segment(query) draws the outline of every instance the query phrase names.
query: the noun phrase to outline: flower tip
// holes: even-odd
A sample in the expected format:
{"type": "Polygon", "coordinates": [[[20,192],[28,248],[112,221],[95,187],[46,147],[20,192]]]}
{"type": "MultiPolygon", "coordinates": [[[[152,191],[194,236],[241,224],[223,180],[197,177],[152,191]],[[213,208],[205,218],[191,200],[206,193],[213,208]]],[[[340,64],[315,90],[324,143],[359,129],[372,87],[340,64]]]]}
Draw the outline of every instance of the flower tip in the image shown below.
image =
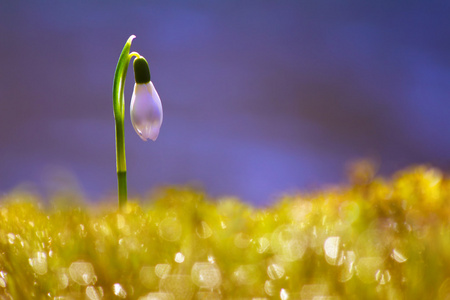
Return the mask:
{"type": "Polygon", "coordinates": [[[156,130],[155,130],[148,132],[141,132],[136,128],[135,127],[137,134],[138,132],[139,137],[144,141],[153,140],[151,141],[156,141],[159,135],[159,129],[156,133],[156,130]]]}
{"type": "Polygon", "coordinates": [[[127,44],[131,44],[132,40],[137,37],[134,35],[132,35],[128,38],[127,43],[127,44]]]}
{"type": "Polygon", "coordinates": [[[147,138],[153,141],[156,141],[157,137],[158,139],[159,133],[159,128],[153,128],[153,130],[151,130],[151,131],[147,133],[147,138]]]}

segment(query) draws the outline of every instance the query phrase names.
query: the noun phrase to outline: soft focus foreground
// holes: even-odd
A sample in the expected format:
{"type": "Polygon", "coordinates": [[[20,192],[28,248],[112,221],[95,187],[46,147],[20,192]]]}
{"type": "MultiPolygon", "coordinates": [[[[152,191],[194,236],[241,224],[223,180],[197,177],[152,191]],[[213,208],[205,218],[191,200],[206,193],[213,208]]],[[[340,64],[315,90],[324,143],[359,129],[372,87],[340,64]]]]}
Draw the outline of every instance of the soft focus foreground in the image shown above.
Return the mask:
{"type": "Polygon", "coordinates": [[[0,208],[0,299],[241,299],[450,299],[450,180],[438,170],[427,167],[416,167],[396,174],[392,180],[374,178],[370,166],[361,164],[352,170],[352,185],[331,188],[313,193],[281,197],[271,208],[257,209],[235,199],[209,199],[202,193],[187,189],[166,189],[142,200],[141,204],[131,203],[120,213],[109,207],[90,207],[68,199],[55,199],[45,208],[35,196],[25,193],[12,193],[3,197],[0,208]]]}

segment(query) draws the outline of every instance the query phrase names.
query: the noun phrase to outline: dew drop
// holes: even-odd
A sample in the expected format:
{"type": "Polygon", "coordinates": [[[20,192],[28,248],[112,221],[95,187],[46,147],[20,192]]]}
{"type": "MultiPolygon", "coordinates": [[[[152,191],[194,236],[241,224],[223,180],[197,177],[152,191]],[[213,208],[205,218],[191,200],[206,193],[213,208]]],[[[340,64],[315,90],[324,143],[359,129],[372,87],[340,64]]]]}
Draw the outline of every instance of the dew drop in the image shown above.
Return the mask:
{"type": "Polygon", "coordinates": [[[181,252],[177,252],[179,253],[176,253],[175,258],[175,262],[180,263],[184,262],[185,258],[185,257],[181,252]]]}
{"type": "Polygon", "coordinates": [[[277,264],[272,264],[268,266],[267,271],[268,276],[272,279],[275,280],[282,278],[284,276],[285,272],[284,268],[281,265],[277,264]]]}
{"type": "Polygon", "coordinates": [[[265,237],[262,237],[257,240],[257,252],[260,253],[264,253],[269,248],[270,244],[270,243],[269,239],[265,237]]]}
{"type": "Polygon", "coordinates": [[[34,256],[29,259],[29,263],[33,269],[35,273],[39,275],[43,275],[47,273],[47,256],[45,252],[37,252],[32,255],[34,256]]]}
{"type": "Polygon", "coordinates": [[[390,272],[387,270],[378,270],[375,276],[377,281],[382,285],[383,285],[390,281],[391,277],[390,272]]]}
{"type": "Polygon", "coordinates": [[[274,281],[270,280],[266,280],[264,286],[264,290],[266,293],[266,294],[270,296],[274,296],[275,294],[275,289],[276,289],[274,281]]]}
{"type": "Polygon", "coordinates": [[[0,278],[0,287],[5,288],[6,288],[6,280],[4,278],[0,278]]]}
{"type": "Polygon", "coordinates": [[[96,287],[90,285],[86,287],[86,291],[85,292],[88,299],[93,300],[101,300],[103,297],[103,291],[101,287],[96,288],[96,287]]]}
{"type": "Polygon", "coordinates": [[[338,274],[338,280],[341,282],[345,282],[349,280],[353,277],[354,271],[354,263],[356,259],[356,255],[355,255],[354,251],[346,251],[344,256],[343,257],[343,264],[338,274]]]}
{"type": "Polygon", "coordinates": [[[13,233],[9,233],[7,234],[8,240],[8,241],[10,244],[14,244],[15,240],[15,235],[13,233]]]}
{"type": "Polygon", "coordinates": [[[402,263],[406,261],[407,259],[407,257],[399,250],[395,248],[392,252],[391,255],[392,258],[399,263],[402,263]]]}
{"type": "Polygon", "coordinates": [[[325,252],[326,255],[333,259],[337,258],[339,247],[339,242],[340,238],[338,237],[331,237],[327,238],[324,244],[324,248],[325,252]]]}
{"type": "Polygon", "coordinates": [[[155,267],[155,274],[160,278],[162,278],[169,274],[170,270],[171,270],[171,266],[168,264],[157,264],[155,267]]]}
{"type": "Polygon", "coordinates": [[[280,298],[281,300],[285,300],[289,299],[289,296],[286,290],[285,289],[281,289],[280,294],[280,298]]]}
{"type": "Polygon", "coordinates": [[[282,225],[275,230],[272,235],[271,247],[272,247],[275,253],[279,254],[282,259],[290,262],[298,260],[303,257],[307,247],[306,241],[300,231],[292,226],[282,225]]]}
{"type": "Polygon", "coordinates": [[[69,272],[71,279],[80,285],[87,285],[95,283],[96,279],[94,269],[91,263],[78,261],[71,264],[69,268],[69,272]]]}
{"type": "Polygon", "coordinates": [[[212,235],[213,231],[212,230],[209,226],[205,221],[202,221],[200,224],[200,226],[196,228],[196,233],[200,238],[204,239],[208,238],[212,235]]]}
{"type": "Polygon", "coordinates": [[[125,290],[123,288],[119,283],[115,283],[113,286],[113,290],[114,294],[120,298],[126,298],[127,294],[125,290]]]}
{"type": "Polygon", "coordinates": [[[343,252],[340,248],[340,237],[336,236],[332,236],[334,237],[330,237],[325,240],[324,245],[325,257],[327,262],[332,265],[341,265],[343,262],[343,252]]]}
{"type": "Polygon", "coordinates": [[[193,266],[191,270],[191,277],[194,284],[201,288],[205,288],[212,289],[218,287],[221,283],[222,279],[220,269],[214,264],[207,262],[196,262],[193,266]]]}

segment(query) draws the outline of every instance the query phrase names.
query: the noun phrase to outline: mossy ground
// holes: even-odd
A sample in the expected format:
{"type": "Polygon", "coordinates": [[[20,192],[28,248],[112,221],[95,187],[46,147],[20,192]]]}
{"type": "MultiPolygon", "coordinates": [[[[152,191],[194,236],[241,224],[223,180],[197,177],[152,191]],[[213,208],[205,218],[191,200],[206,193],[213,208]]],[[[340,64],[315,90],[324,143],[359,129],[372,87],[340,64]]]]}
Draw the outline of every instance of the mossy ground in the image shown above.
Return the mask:
{"type": "Polygon", "coordinates": [[[256,208],[232,198],[210,199],[202,192],[180,188],[164,189],[147,198],[131,201],[121,213],[113,206],[89,205],[55,199],[46,205],[34,195],[23,192],[11,192],[0,200],[0,299],[317,299],[448,299],[450,292],[450,179],[439,170],[421,165],[398,173],[391,179],[377,178],[363,168],[353,172],[352,184],[324,189],[313,193],[282,196],[272,207],[256,208]]]}

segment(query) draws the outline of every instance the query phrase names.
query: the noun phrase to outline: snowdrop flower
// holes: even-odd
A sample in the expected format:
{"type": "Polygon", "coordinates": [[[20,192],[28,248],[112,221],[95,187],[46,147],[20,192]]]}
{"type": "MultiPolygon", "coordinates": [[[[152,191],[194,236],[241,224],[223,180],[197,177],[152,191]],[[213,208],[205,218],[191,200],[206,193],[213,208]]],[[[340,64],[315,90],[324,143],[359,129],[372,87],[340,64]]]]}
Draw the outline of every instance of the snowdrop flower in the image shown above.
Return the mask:
{"type": "Polygon", "coordinates": [[[136,83],[135,84],[130,106],[130,113],[133,126],[138,135],[145,141],[148,139],[155,141],[158,137],[163,118],[163,114],[161,101],[157,92],[150,80],[150,73],[148,64],[144,57],[140,56],[134,60],[133,65],[136,83]]]}

